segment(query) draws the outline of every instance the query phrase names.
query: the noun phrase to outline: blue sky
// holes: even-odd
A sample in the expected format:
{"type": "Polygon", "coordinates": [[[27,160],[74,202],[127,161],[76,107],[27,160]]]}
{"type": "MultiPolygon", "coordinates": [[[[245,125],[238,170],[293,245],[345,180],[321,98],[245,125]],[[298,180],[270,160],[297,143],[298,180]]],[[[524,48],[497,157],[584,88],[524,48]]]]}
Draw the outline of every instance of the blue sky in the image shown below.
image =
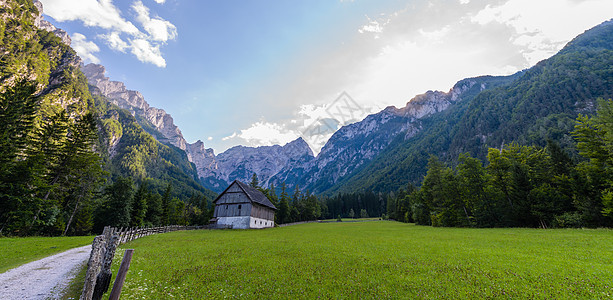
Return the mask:
{"type": "Polygon", "coordinates": [[[46,19],[71,34],[74,47],[85,62],[97,62],[106,67],[108,77],[125,83],[128,89],[140,91],[149,103],[170,113],[188,141],[202,140],[217,153],[235,145],[257,146],[286,143],[300,136],[305,137],[316,153],[333,131],[328,131],[318,138],[309,137],[306,129],[324,124],[321,120],[338,119],[341,125],[351,122],[331,113],[336,98],[345,91],[359,108],[357,119],[391,105],[403,106],[415,95],[430,90],[449,90],[456,81],[470,76],[512,74],[554,54],[570,39],[593,26],[613,17],[613,1],[602,0],[347,0],[42,0],[46,19]]]}

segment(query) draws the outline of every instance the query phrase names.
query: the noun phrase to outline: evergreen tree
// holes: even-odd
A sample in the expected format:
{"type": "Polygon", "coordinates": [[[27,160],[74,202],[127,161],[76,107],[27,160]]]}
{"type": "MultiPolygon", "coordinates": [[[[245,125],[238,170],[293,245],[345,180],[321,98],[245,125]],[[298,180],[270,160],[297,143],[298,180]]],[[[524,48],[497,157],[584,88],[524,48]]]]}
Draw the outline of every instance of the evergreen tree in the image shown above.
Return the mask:
{"type": "Polygon", "coordinates": [[[278,208],[279,202],[278,196],[277,196],[274,184],[272,183],[271,183],[269,188],[265,191],[268,199],[269,199],[274,206],[278,208]]]}
{"type": "Polygon", "coordinates": [[[162,196],[162,202],[161,200],[162,208],[161,221],[162,225],[167,226],[165,225],[170,225],[172,221],[172,209],[171,204],[172,206],[172,201],[171,197],[172,187],[170,183],[168,183],[165,191],[163,195],[162,196]]]}
{"type": "Polygon", "coordinates": [[[259,181],[256,173],[253,173],[250,184],[251,187],[255,188],[259,188],[259,181]]]}
{"type": "Polygon", "coordinates": [[[150,194],[147,187],[147,182],[143,181],[139,186],[134,196],[134,200],[132,203],[130,227],[141,227],[145,225],[147,214],[148,209],[147,204],[149,202],[150,194]]]}
{"type": "Polygon", "coordinates": [[[162,196],[156,193],[150,193],[147,204],[146,219],[145,217],[146,224],[153,226],[158,226],[162,225],[163,208],[162,205],[162,196]]]}
{"type": "Polygon", "coordinates": [[[34,128],[34,122],[38,108],[40,104],[40,99],[34,95],[36,89],[33,83],[21,80],[12,87],[8,86],[0,96],[0,218],[0,234],[4,233],[6,228],[10,231],[17,231],[25,226],[26,218],[32,210],[27,195],[32,195],[32,175],[28,162],[24,161],[24,151],[30,140],[29,136],[34,128]]]}
{"type": "Polygon", "coordinates": [[[122,177],[117,179],[114,183],[106,188],[105,191],[106,200],[103,207],[100,211],[98,228],[100,229],[105,226],[122,227],[128,227],[130,224],[131,208],[134,195],[133,181],[129,178],[124,178],[122,177]]]}
{"type": "Polygon", "coordinates": [[[281,191],[279,205],[277,213],[275,215],[277,223],[282,224],[287,223],[289,219],[290,208],[289,203],[289,197],[286,191],[286,185],[284,181],[281,186],[281,191]]]}

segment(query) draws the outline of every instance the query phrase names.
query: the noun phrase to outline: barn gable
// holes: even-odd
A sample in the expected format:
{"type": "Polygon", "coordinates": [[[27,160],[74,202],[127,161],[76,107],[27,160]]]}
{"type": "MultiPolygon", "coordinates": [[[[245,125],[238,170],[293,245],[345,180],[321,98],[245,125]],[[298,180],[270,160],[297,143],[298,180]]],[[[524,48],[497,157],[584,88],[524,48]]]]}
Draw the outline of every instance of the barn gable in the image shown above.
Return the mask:
{"type": "Polygon", "coordinates": [[[235,179],[213,202],[215,206],[214,218],[219,225],[232,225],[233,228],[261,228],[274,226],[274,212],[276,208],[262,192],[235,179]]]}

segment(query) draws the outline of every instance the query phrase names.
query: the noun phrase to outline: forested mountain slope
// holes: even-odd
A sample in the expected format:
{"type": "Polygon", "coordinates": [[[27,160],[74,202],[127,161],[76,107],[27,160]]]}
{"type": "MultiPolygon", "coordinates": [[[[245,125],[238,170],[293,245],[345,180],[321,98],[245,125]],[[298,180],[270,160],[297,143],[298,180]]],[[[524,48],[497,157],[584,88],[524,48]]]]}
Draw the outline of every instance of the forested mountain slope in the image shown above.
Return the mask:
{"type": "Polygon", "coordinates": [[[408,139],[420,133],[428,124],[424,122],[432,116],[439,114],[463,102],[468,101],[481,92],[501,85],[520,77],[521,73],[515,75],[500,77],[486,76],[461,80],[448,92],[432,91],[416,96],[403,108],[389,107],[378,113],[367,116],[364,120],[342,127],[333,135],[316,158],[300,166],[292,166],[281,171],[271,181],[277,186],[284,182],[290,187],[298,186],[317,193],[325,192],[339,182],[359,171],[386,150],[395,139],[408,139]]]}
{"type": "MultiPolygon", "coordinates": [[[[86,78],[79,69],[81,60],[69,45],[70,41],[64,33],[43,20],[39,8],[43,5],[27,0],[0,0],[0,125],[0,234],[36,234],[87,233],[92,230],[94,216],[107,203],[108,187],[120,178],[131,178],[134,183],[148,182],[148,193],[160,194],[168,190],[168,196],[186,201],[195,194],[213,197],[215,194],[198,184],[195,168],[188,160],[184,152],[158,143],[137,124],[130,113],[111,104],[104,98],[90,93],[86,78]]],[[[122,203],[130,212],[131,201],[127,198],[129,203],[122,203]]]]}
{"type": "Polygon", "coordinates": [[[460,153],[466,153],[483,160],[489,147],[499,148],[506,143],[516,142],[522,144],[544,146],[550,138],[572,153],[576,153],[570,133],[573,129],[578,114],[592,114],[595,109],[596,98],[613,98],[613,21],[608,21],[584,33],[573,40],[557,54],[529,69],[519,78],[502,86],[481,92],[472,99],[460,102],[444,111],[423,120],[423,130],[411,137],[398,136],[385,151],[360,171],[345,177],[335,186],[326,192],[331,193],[359,190],[392,191],[405,186],[410,182],[419,183],[425,174],[428,158],[433,154],[445,161],[454,162],[460,153]]]}

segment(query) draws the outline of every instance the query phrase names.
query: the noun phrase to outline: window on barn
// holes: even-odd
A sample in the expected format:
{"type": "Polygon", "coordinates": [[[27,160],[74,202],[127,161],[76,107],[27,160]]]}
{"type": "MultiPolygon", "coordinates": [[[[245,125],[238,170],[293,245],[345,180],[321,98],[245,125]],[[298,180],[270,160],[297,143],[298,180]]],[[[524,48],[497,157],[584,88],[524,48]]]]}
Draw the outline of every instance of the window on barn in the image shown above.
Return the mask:
{"type": "Polygon", "coordinates": [[[239,211],[241,209],[242,205],[239,204],[238,207],[239,211]]]}

